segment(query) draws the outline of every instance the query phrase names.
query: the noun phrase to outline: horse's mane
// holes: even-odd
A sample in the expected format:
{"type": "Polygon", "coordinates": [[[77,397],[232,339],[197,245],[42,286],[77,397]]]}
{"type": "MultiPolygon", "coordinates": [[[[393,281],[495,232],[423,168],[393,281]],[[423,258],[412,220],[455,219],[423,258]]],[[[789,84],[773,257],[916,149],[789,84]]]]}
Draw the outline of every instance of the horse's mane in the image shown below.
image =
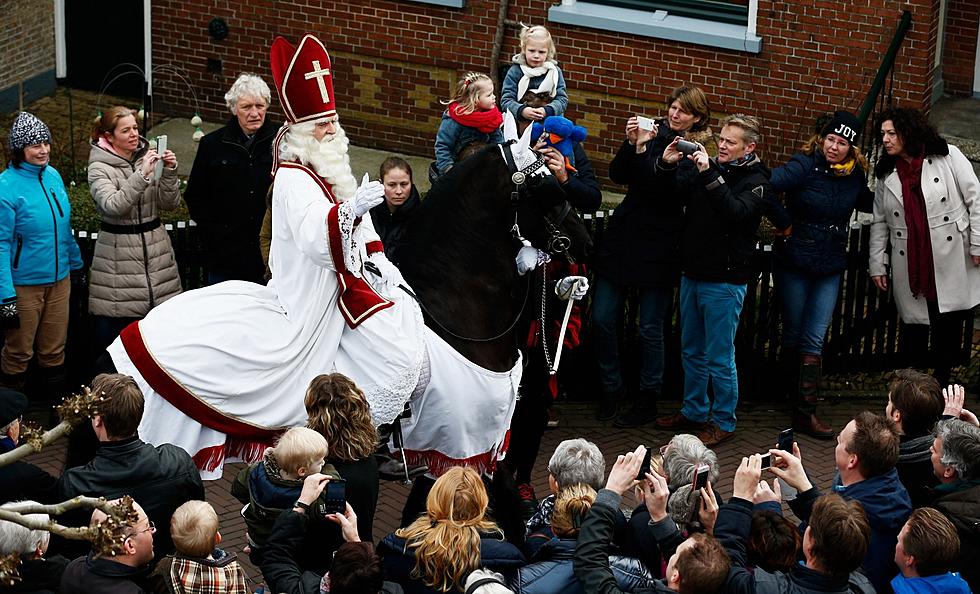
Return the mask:
{"type": "Polygon", "coordinates": [[[487,253],[488,243],[487,233],[494,231],[486,224],[487,218],[501,214],[494,211],[494,192],[498,185],[498,179],[487,177],[501,175],[498,167],[488,167],[488,162],[500,154],[496,145],[491,145],[460,162],[436,181],[411,219],[406,234],[404,266],[409,272],[423,273],[431,267],[444,265],[446,260],[476,264],[493,255],[487,253]]]}

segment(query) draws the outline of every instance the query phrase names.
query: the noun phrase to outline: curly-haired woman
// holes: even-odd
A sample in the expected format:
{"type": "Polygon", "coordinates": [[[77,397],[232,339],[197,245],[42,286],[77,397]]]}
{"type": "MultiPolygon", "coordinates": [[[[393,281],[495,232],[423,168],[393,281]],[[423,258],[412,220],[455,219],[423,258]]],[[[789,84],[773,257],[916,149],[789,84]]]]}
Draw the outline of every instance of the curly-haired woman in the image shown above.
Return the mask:
{"type": "Polygon", "coordinates": [[[874,173],[877,179],[870,242],[870,274],[875,285],[882,291],[891,289],[901,319],[914,334],[931,328],[930,360],[922,360],[917,367],[935,367],[934,375],[942,387],[948,384],[958,345],[962,344],[963,326],[973,307],[980,303],[980,184],[971,164],[957,147],[947,143],[921,112],[907,108],[891,108],[883,111],[876,120],[886,153],[877,162],[874,173]],[[886,266],[886,248],[888,252],[890,266],[886,266]]]}
{"type": "Polygon", "coordinates": [[[358,517],[358,532],[364,541],[373,541],[372,527],[378,496],[379,484],[378,465],[373,455],[378,445],[378,434],[371,417],[370,406],[363,391],[347,376],[337,373],[318,375],[311,381],[305,396],[305,405],[308,415],[308,427],[320,433],[326,438],[328,446],[327,464],[331,464],[346,482],[346,498],[358,517]]]}
{"type": "Polygon", "coordinates": [[[466,578],[472,571],[481,567],[502,573],[509,580],[518,567],[525,565],[523,555],[515,546],[503,540],[503,532],[486,515],[489,499],[480,475],[470,467],[453,467],[436,480],[426,500],[426,512],[406,528],[400,529],[384,538],[378,546],[378,553],[382,557],[386,577],[401,584],[407,594],[434,594],[439,592],[462,591],[466,578]]]}

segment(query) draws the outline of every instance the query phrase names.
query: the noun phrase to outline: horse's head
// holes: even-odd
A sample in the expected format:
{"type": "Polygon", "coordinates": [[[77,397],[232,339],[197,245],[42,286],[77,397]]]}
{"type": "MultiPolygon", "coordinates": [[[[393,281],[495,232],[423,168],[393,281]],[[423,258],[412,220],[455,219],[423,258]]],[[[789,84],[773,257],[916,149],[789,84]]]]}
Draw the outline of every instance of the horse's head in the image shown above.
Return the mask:
{"type": "Polygon", "coordinates": [[[538,154],[531,149],[531,126],[527,127],[522,135],[516,140],[516,125],[509,111],[505,117],[504,132],[508,142],[499,146],[502,158],[507,165],[513,187],[511,195],[516,207],[515,230],[537,247],[554,256],[563,257],[571,262],[584,261],[592,247],[591,237],[580,216],[565,198],[564,192],[538,154]]]}

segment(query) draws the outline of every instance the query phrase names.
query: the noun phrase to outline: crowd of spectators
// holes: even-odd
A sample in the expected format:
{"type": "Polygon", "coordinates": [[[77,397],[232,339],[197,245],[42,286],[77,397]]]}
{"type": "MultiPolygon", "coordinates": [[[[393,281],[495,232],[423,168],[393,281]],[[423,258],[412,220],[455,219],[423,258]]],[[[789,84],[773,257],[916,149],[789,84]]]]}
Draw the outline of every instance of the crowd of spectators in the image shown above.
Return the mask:
{"type": "MultiPolygon", "coordinates": [[[[934,379],[908,369],[894,373],[884,412],[861,411],[841,430],[834,456],[836,472],[830,484],[816,485],[807,472],[800,444],[743,457],[737,468],[722,468],[716,453],[692,434],[677,434],[655,453],[642,446],[617,457],[608,473],[599,447],[582,437],[560,442],[548,462],[550,494],[523,518],[524,532],[506,533],[501,526],[515,510],[497,482],[465,466],[454,466],[434,481],[418,517],[374,543],[371,524],[360,517],[373,517],[379,478],[342,459],[360,457],[356,444],[376,445],[376,427],[359,420],[362,396],[349,380],[338,375],[316,377],[307,397],[311,427],[287,430],[260,462],[242,469],[232,493],[244,503],[248,553],[268,591],[295,593],[333,592],[416,593],[507,591],[535,594],[554,592],[679,592],[683,593],[824,592],[967,592],[980,585],[977,526],[980,511],[980,422],[964,407],[965,393],[959,385],[940,390],[934,379]],[[331,484],[373,483],[366,494],[354,487],[339,507],[327,490],[331,484]],[[317,404],[325,398],[350,400],[327,419],[317,404]],[[719,477],[734,473],[731,494],[716,489],[719,477]],[[910,411],[934,411],[926,429],[910,411]],[[623,504],[630,492],[638,499],[635,509],[623,504]]],[[[19,486],[16,499],[0,510],[36,502],[53,503],[81,495],[134,499],[136,508],[119,554],[108,557],[44,530],[0,519],[0,554],[19,553],[23,581],[0,592],[253,592],[234,551],[222,549],[218,513],[207,503],[196,467],[188,454],[170,445],[150,446],[134,435],[143,412],[142,395],[128,376],[103,374],[92,385],[106,399],[91,424],[101,444],[92,460],[55,478],[26,463],[2,469],[23,476],[26,467],[47,480],[19,486]]],[[[27,404],[19,392],[0,392],[0,422],[9,441],[27,404]]],[[[99,510],[52,517],[63,526],[95,525],[107,519],[99,510]]]]}

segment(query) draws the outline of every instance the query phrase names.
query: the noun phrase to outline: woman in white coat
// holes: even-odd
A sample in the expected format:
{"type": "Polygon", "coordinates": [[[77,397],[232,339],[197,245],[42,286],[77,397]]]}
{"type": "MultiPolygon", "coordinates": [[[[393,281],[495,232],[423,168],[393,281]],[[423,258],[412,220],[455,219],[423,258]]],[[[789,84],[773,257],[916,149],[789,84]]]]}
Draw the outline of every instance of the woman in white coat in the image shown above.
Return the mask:
{"type": "Polygon", "coordinates": [[[935,367],[934,375],[942,386],[947,384],[957,349],[962,344],[964,324],[974,306],[980,303],[980,184],[971,164],[958,148],[946,142],[920,111],[906,108],[889,108],[877,117],[886,154],[881,157],[875,167],[877,181],[870,241],[870,273],[875,284],[882,292],[889,289],[886,249],[891,269],[891,288],[902,322],[915,325],[908,329],[911,333],[932,331],[929,352],[931,360],[918,362],[923,367],[935,367]]]}

